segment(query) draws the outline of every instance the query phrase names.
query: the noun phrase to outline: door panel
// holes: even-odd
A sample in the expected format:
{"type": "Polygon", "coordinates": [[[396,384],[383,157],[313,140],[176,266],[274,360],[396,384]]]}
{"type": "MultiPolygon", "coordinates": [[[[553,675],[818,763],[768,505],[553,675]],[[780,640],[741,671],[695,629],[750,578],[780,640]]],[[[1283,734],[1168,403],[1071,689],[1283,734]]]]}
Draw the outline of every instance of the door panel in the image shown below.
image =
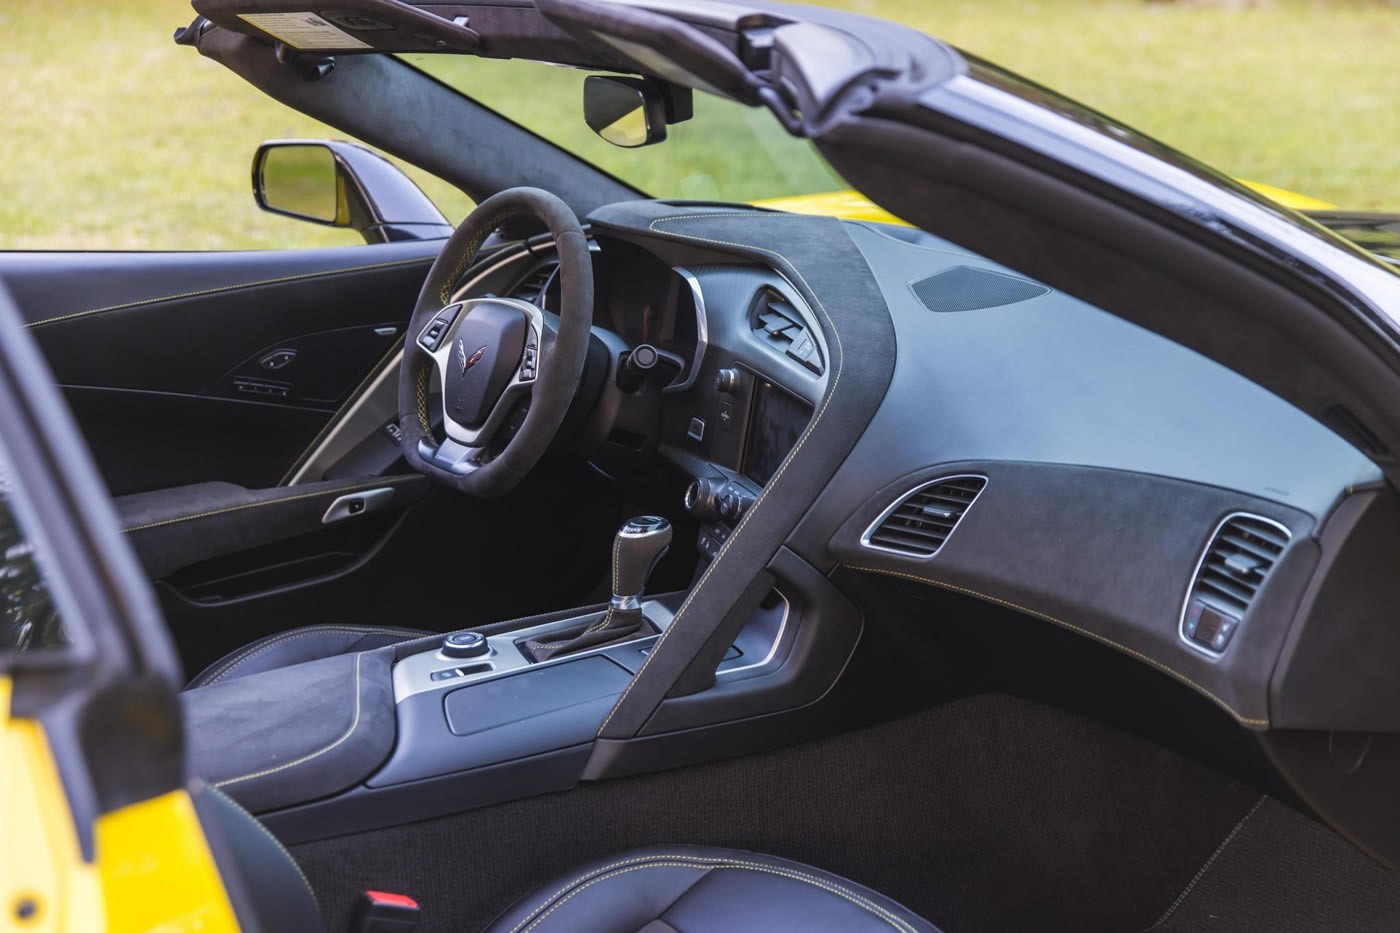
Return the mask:
{"type": "Polygon", "coordinates": [[[64,391],[115,495],[216,480],[253,488],[274,486],[373,366],[396,347],[427,270],[443,241],[419,241],[362,247],[270,252],[200,253],[0,253],[0,269],[64,391]]]}

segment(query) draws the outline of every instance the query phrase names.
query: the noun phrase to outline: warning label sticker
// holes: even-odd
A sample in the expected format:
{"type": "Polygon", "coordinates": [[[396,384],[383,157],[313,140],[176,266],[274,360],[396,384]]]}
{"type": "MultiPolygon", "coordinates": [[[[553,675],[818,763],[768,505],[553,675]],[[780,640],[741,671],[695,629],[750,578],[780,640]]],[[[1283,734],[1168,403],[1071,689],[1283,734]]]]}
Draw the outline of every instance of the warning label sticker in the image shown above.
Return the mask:
{"type": "Polygon", "coordinates": [[[239,14],[240,18],[291,47],[297,49],[369,49],[373,47],[347,33],[314,13],[308,12],[290,13],[239,14]]]}

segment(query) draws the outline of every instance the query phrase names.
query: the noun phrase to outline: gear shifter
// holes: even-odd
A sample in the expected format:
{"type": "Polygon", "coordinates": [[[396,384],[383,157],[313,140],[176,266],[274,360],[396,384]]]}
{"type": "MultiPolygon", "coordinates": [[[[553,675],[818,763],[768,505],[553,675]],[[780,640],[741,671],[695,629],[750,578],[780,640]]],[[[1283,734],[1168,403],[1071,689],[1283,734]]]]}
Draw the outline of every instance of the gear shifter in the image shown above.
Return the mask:
{"type": "Polygon", "coordinates": [[[560,638],[548,641],[527,641],[523,645],[537,662],[603,645],[633,634],[642,628],[645,622],[641,606],[641,597],[653,569],[666,552],[672,540],[672,529],[669,520],[656,516],[640,516],[626,521],[614,540],[612,568],[613,594],[608,608],[603,617],[593,624],[573,632],[560,633],[560,638]]]}

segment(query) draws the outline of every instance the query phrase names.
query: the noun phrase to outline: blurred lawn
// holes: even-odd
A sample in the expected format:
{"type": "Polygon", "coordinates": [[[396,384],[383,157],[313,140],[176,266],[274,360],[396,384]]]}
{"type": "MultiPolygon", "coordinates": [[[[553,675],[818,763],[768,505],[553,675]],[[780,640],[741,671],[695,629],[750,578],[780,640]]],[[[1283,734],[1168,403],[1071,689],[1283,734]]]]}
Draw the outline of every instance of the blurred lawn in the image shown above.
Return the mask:
{"type": "MultiPolygon", "coordinates": [[[[1114,0],[825,0],[832,5],[902,20],[1082,100],[1233,174],[1302,192],[1351,208],[1400,210],[1400,111],[1395,63],[1400,43],[1400,7],[1393,3],[1265,1],[1258,8],[1114,0]]],[[[266,137],[341,135],[266,98],[214,63],[170,42],[171,31],[192,17],[186,0],[104,0],[77,8],[42,0],[0,0],[0,155],[0,248],[266,248],[360,242],[358,236],[258,212],[249,194],[248,167],[253,148],[266,137]]],[[[463,194],[415,170],[411,173],[455,222],[470,206],[463,194]]],[[[686,149],[659,149],[683,171],[686,149]]]]}

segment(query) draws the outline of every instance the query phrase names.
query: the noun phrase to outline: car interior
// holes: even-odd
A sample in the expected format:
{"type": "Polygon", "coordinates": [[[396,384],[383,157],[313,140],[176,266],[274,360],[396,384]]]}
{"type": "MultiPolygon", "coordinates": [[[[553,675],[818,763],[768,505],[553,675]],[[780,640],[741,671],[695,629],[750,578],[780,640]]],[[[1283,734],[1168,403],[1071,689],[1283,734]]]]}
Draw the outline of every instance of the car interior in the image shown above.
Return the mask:
{"type": "Polygon", "coordinates": [[[402,892],[421,930],[804,930],[1381,930],[1400,918],[1400,834],[1394,555],[1400,531],[1387,417],[1342,390],[1327,349],[1238,309],[1266,305],[1180,284],[1229,278],[1204,259],[1176,278],[1086,250],[1069,234],[909,180],[914,168],[870,159],[838,129],[815,148],[703,70],[696,48],[779,55],[782,29],[897,29],[856,16],[767,5],[544,1],[440,5],[364,0],[313,15],[281,2],[194,0],[198,17],[175,40],[357,140],[269,140],[253,156],[253,197],[262,209],[361,232],[365,246],[261,252],[0,253],[0,274],[83,435],[189,679],[180,695],[187,774],[200,780],[213,846],[239,867],[251,913],[265,929],[391,930],[365,917],[366,892],[402,892]],[[762,116],[774,158],[830,179],[880,173],[860,189],[919,225],[772,211],[743,196],[656,189],[670,146],[726,144],[704,121],[718,111],[762,116]],[[590,161],[495,100],[541,61],[575,66],[549,113],[654,174],[636,176],[590,161]],[[477,207],[455,226],[373,145],[462,186],[477,207]],[[638,29],[667,37],[673,63],[638,45],[638,29]],[[1255,331],[1202,330],[1209,320],[1242,320],[1255,331]]]}

